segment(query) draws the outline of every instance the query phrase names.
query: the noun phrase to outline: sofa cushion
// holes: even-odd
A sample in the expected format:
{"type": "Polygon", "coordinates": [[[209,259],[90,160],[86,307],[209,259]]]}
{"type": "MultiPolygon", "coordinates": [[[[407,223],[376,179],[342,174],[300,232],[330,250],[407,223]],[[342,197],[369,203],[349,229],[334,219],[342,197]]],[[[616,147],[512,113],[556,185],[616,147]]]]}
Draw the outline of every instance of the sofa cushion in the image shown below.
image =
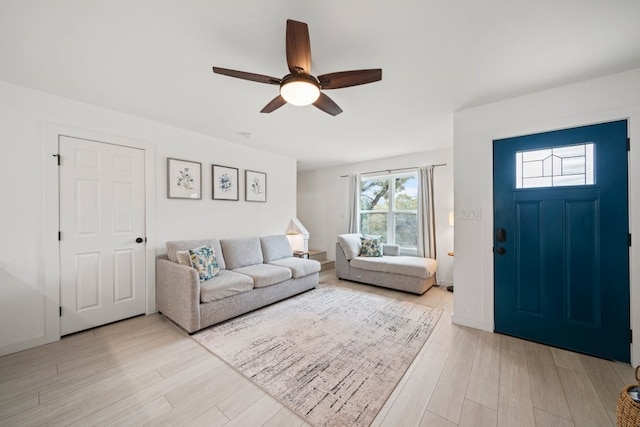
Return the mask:
{"type": "Polygon", "coordinates": [[[394,256],[398,256],[400,253],[400,249],[399,245],[393,244],[384,244],[382,245],[383,251],[383,255],[394,256]]]}
{"type": "Polygon", "coordinates": [[[360,256],[367,257],[382,257],[382,238],[379,236],[372,236],[368,237],[361,237],[361,251],[360,256]]]}
{"type": "Polygon", "coordinates": [[[227,269],[219,239],[202,239],[200,240],[192,240],[170,241],[166,242],[167,254],[169,260],[177,263],[178,259],[176,253],[178,251],[186,251],[203,246],[211,246],[213,249],[220,269],[227,269]]]}
{"type": "Polygon", "coordinates": [[[208,280],[220,273],[220,269],[217,262],[215,254],[212,247],[208,245],[189,250],[192,266],[199,274],[200,281],[208,280]]]}
{"type": "Polygon", "coordinates": [[[407,256],[395,256],[391,257],[385,256],[383,257],[359,257],[353,258],[350,262],[351,267],[367,270],[383,272],[423,278],[427,278],[436,273],[437,265],[437,261],[433,259],[427,258],[407,256]]]}
{"type": "Polygon", "coordinates": [[[316,261],[317,260],[304,259],[296,257],[290,257],[288,258],[284,258],[270,262],[269,264],[284,267],[291,269],[293,278],[298,278],[307,276],[311,274],[319,272],[321,267],[320,262],[316,261]]]}
{"type": "Polygon", "coordinates": [[[192,265],[190,253],[187,249],[183,251],[176,251],[177,263],[184,266],[193,267],[192,265]]]}
{"type": "Polygon", "coordinates": [[[250,238],[222,239],[220,242],[224,256],[227,269],[232,270],[242,267],[263,263],[263,258],[261,246],[259,238],[255,237],[250,238]]]}
{"type": "Polygon", "coordinates": [[[261,244],[264,262],[269,263],[276,260],[293,256],[293,252],[288,239],[287,239],[286,235],[274,235],[272,236],[259,237],[261,244]]]}
{"type": "Polygon", "coordinates": [[[254,288],[259,288],[264,287],[290,279],[292,277],[292,273],[291,269],[283,267],[267,264],[256,264],[238,268],[232,271],[246,275],[252,278],[254,283],[254,288]]]}
{"type": "Polygon", "coordinates": [[[253,289],[253,279],[245,275],[226,270],[224,270],[218,275],[202,283],[200,289],[200,300],[202,303],[206,303],[242,293],[253,289]]]}
{"type": "Polygon", "coordinates": [[[351,260],[351,259],[360,255],[361,247],[361,234],[341,234],[343,235],[338,235],[337,240],[344,253],[347,260],[351,260]]]}

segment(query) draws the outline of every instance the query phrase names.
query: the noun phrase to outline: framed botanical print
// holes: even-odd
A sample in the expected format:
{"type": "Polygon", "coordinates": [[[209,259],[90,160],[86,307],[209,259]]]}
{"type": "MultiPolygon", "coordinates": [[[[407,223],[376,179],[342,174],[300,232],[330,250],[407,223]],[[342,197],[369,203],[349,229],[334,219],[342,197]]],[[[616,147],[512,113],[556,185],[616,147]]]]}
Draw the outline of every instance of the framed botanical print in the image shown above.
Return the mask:
{"type": "Polygon", "coordinates": [[[239,200],[238,177],[238,169],[236,168],[218,165],[212,165],[212,198],[215,200],[226,200],[237,201],[239,200]]]}
{"type": "Polygon", "coordinates": [[[201,163],[171,158],[167,158],[167,176],[168,180],[167,187],[167,197],[171,199],[173,198],[180,199],[193,199],[197,200],[202,198],[201,187],[202,187],[201,174],[201,163]]]}
{"type": "Polygon", "coordinates": [[[245,200],[253,202],[266,202],[266,192],[267,188],[266,177],[267,177],[266,173],[258,172],[249,170],[245,170],[245,200]]]}

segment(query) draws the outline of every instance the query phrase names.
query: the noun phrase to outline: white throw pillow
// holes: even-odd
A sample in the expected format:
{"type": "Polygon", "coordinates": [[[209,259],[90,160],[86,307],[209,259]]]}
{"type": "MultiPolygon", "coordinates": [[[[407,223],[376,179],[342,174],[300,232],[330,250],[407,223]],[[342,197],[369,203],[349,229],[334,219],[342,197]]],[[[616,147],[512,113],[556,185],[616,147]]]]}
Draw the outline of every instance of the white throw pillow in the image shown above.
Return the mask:
{"type": "Polygon", "coordinates": [[[176,251],[176,255],[178,264],[188,266],[188,267],[192,267],[190,253],[187,249],[183,251],[176,251]]]}
{"type": "Polygon", "coordinates": [[[342,234],[337,237],[338,242],[345,254],[346,259],[350,260],[360,255],[361,249],[361,235],[356,233],[354,234],[342,234]]]}

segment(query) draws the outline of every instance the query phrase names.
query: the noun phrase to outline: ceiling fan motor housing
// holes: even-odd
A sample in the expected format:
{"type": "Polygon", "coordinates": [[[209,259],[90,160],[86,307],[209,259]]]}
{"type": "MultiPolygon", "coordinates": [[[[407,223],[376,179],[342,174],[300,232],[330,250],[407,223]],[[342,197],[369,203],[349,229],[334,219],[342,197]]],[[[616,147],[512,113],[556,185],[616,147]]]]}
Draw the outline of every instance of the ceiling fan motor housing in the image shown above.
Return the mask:
{"type": "Polygon", "coordinates": [[[300,106],[310,105],[317,100],[320,95],[320,86],[318,80],[309,74],[301,73],[289,74],[282,79],[280,86],[280,94],[287,102],[293,105],[300,106]]]}

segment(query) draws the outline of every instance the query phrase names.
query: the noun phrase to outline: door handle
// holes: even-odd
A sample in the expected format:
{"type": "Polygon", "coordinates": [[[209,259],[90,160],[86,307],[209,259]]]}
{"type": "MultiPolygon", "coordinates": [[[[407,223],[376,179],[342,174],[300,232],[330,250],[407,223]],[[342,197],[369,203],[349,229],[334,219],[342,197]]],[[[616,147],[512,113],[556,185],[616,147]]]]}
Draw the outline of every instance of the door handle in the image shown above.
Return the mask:
{"type": "Polygon", "coordinates": [[[135,242],[140,244],[141,243],[142,243],[146,240],[140,237],[139,237],[137,238],[136,238],[135,242]]]}
{"type": "Polygon", "coordinates": [[[506,249],[502,247],[496,247],[498,248],[494,248],[494,252],[495,252],[501,255],[506,253],[506,249]]]}

